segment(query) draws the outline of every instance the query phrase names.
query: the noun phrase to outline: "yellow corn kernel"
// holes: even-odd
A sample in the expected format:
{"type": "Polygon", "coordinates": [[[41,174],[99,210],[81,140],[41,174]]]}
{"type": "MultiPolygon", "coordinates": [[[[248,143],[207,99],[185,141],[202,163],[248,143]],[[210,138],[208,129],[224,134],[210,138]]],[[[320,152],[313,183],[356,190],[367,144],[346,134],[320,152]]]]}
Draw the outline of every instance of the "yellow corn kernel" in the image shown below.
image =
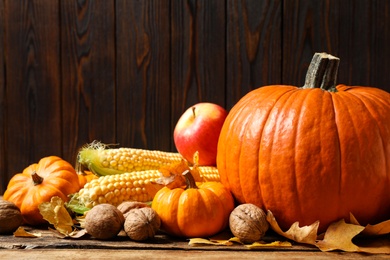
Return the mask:
{"type": "Polygon", "coordinates": [[[125,173],[118,175],[103,176],[90,182],[90,185],[83,187],[78,193],[79,201],[85,205],[92,205],[94,206],[103,202],[118,205],[124,201],[136,201],[147,202],[153,199],[146,191],[145,184],[152,182],[161,177],[159,170],[148,170],[150,171],[133,172],[125,173]],[[135,179],[132,181],[125,181],[128,179],[135,179]],[[101,184],[105,182],[105,186],[101,184]]]}
{"type": "MultiPolygon", "coordinates": [[[[147,192],[145,187],[152,182],[154,182],[161,177],[161,173],[157,170],[148,170],[144,171],[131,172],[115,175],[102,176],[93,180],[86,185],[78,193],[79,201],[86,206],[90,204],[94,206],[103,202],[118,205],[124,201],[135,201],[146,202],[154,200],[147,192]]],[[[201,166],[192,169],[197,171],[204,181],[220,181],[218,171],[216,167],[201,166]]]]}
{"type": "Polygon", "coordinates": [[[204,179],[206,181],[211,181],[220,182],[220,176],[217,168],[213,166],[200,166],[196,167],[196,169],[199,173],[200,177],[204,179]]]}
{"type": "Polygon", "coordinates": [[[78,155],[78,162],[96,174],[102,176],[107,175],[111,175],[134,171],[155,170],[165,166],[180,162],[183,158],[179,153],[154,150],[150,150],[133,148],[118,148],[106,149],[106,145],[99,143],[93,143],[81,149],[78,155]]]}

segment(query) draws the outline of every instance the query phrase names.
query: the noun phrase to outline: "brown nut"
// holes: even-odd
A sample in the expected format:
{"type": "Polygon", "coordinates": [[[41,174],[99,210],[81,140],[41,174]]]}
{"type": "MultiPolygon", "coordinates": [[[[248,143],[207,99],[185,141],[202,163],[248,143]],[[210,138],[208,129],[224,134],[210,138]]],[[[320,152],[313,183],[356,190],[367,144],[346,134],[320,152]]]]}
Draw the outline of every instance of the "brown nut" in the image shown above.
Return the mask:
{"type": "Polygon", "coordinates": [[[145,208],[140,208],[129,211],[125,221],[124,228],[125,232],[132,240],[141,241],[154,237],[161,225],[161,220],[157,214],[152,208],[148,207],[143,207],[145,208]]]}
{"type": "Polygon", "coordinates": [[[237,206],[231,213],[229,219],[229,226],[231,231],[235,237],[239,238],[241,242],[246,243],[252,243],[261,240],[269,228],[269,224],[266,218],[265,212],[260,208],[253,204],[248,203],[237,206]]]}
{"type": "Polygon", "coordinates": [[[8,234],[13,232],[16,231],[19,226],[23,223],[23,219],[19,208],[12,202],[4,200],[0,200],[0,234],[8,234]]]}
{"type": "Polygon", "coordinates": [[[144,203],[136,201],[125,201],[118,205],[117,207],[123,214],[125,218],[125,220],[127,216],[129,211],[133,209],[139,208],[148,207],[148,205],[144,203]]]}
{"type": "Polygon", "coordinates": [[[87,233],[94,237],[98,239],[104,240],[112,238],[116,236],[122,230],[124,222],[124,217],[121,211],[120,211],[114,206],[110,204],[100,204],[95,206],[87,212],[85,219],[85,229],[87,233]]]}

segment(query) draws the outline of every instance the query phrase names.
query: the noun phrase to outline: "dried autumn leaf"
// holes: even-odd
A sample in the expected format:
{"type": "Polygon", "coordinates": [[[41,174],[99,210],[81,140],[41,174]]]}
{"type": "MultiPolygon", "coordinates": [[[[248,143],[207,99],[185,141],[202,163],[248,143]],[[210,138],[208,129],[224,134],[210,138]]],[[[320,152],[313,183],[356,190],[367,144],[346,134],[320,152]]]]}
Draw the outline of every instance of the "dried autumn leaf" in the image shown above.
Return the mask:
{"type": "Polygon", "coordinates": [[[154,198],[155,194],[162,188],[165,186],[162,184],[157,183],[153,182],[150,182],[146,184],[145,185],[144,187],[149,197],[154,198]]]}
{"type": "Polygon", "coordinates": [[[317,221],[312,224],[308,226],[299,227],[299,222],[297,222],[293,223],[289,230],[285,232],[281,230],[273,214],[270,210],[268,210],[267,215],[267,220],[270,224],[271,228],[278,234],[289,239],[299,243],[303,243],[308,244],[315,245],[316,242],[318,229],[319,225],[319,221],[317,221]]]}
{"type": "Polygon", "coordinates": [[[73,221],[71,217],[65,207],[63,200],[57,196],[52,197],[50,202],[46,202],[42,203],[38,206],[40,213],[43,217],[46,220],[55,227],[56,230],[65,235],[67,235],[71,233],[73,229],[73,221]]]}
{"type": "Polygon", "coordinates": [[[86,235],[87,235],[87,233],[85,229],[78,230],[74,230],[70,233],[66,235],[59,232],[58,230],[49,228],[49,229],[55,237],[63,239],[64,238],[70,238],[77,239],[81,238],[86,235]]]}
{"type": "MultiPolygon", "coordinates": [[[[360,234],[362,235],[371,236],[377,236],[386,234],[390,233],[390,220],[389,220],[373,225],[368,224],[360,234]]],[[[350,213],[350,220],[351,224],[360,225],[359,223],[352,213],[350,213]]]]}
{"type": "Polygon", "coordinates": [[[208,239],[200,238],[191,238],[189,241],[188,245],[191,246],[207,245],[222,246],[229,246],[233,244],[231,241],[227,240],[217,240],[219,241],[214,240],[212,241],[208,239]]]}
{"type": "Polygon", "coordinates": [[[339,221],[331,224],[325,232],[324,239],[317,242],[316,245],[321,251],[325,251],[342,250],[348,252],[359,252],[359,247],[352,242],[353,238],[364,230],[364,227],[359,225],[349,224],[345,223],[344,219],[339,221]]]}
{"type": "Polygon", "coordinates": [[[361,239],[357,241],[356,242],[356,243],[359,247],[359,252],[362,252],[372,254],[390,254],[390,240],[386,237],[379,237],[381,238],[376,237],[375,239],[361,239]]]}
{"type": "Polygon", "coordinates": [[[158,179],[156,181],[157,184],[163,185],[171,189],[182,187],[186,185],[185,177],[181,174],[184,172],[188,170],[190,170],[188,165],[185,160],[181,160],[181,162],[172,164],[167,166],[161,167],[159,170],[162,176],[158,179]]]}
{"type": "Polygon", "coordinates": [[[290,242],[286,241],[275,241],[273,242],[268,243],[258,242],[253,242],[255,243],[248,245],[244,245],[250,249],[260,248],[269,247],[292,247],[292,244],[290,242]]]}
{"type": "Polygon", "coordinates": [[[22,227],[20,227],[13,233],[14,237],[22,237],[35,238],[43,236],[40,234],[42,233],[36,233],[28,232],[22,227]]]}

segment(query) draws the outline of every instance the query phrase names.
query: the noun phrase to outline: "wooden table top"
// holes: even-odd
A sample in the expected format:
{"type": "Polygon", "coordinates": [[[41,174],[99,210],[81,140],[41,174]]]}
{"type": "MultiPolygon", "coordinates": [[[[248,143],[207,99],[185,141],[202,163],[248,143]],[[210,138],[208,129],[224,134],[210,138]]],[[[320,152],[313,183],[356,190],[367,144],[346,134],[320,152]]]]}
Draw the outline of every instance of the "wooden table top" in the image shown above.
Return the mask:
{"type": "Polygon", "coordinates": [[[390,255],[383,254],[372,256],[365,254],[341,252],[322,252],[314,247],[298,244],[294,244],[290,247],[269,247],[249,249],[243,245],[235,244],[228,246],[203,245],[193,246],[188,245],[189,240],[172,238],[162,234],[157,234],[154,239],[144,242],[139,242],[131,241],[127,236],[121,235],[114,239],[107,241],[96,240],[88,236],[77,239],[65,238],[58,238],[50,231],[46,229],[35,229],[31,230],[25,229],[34,233],[41,233],[40,237],[33,238],[23,237],[16,237],[12,235],[4,235],[0,236],[0,259],[52,259],[58,257],[62,259],[171,259],[179,257],[183,259],[225,259],[229,258],[240,259],[279,259],[283,258],[294,259],[361,259],[369,257],[375,257],[375,259],[390,259],[390,255]]]}

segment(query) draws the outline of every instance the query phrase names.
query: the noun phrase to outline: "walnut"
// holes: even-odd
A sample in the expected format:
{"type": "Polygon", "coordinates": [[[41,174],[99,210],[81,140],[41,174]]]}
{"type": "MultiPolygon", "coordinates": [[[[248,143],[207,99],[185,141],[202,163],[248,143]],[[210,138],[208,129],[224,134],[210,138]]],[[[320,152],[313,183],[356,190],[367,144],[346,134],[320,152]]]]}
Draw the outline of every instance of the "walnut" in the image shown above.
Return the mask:
{"type": "Polygon", "coordinates": [[[87,233],[94,237],[98,239],[104,240],[112,238],[116,236],[122,230],[125,220],[123,215],[121,211],[114,206],[110,204],[100,204],[95,206],[87,212],[85,219],[85,229],[87,233]]]}
{"type": "Polygon", "coordinates": [[[260,208],[253,204],[248,203],[237,206],[231,213],[229,219],[229,226],[231,231],[235,237],[239,238],[241,242],[246,243],[252,243],[258,241],[262,239],[269,228],[269,224],[266,218],[265,212],[260,208]]]}
{"type": "Polygon", "coordinates": [[[126,220],[126,218],[130,210],[138,208],[148,207],[148,205],[144,203],[135,201],[127,201],[123,202],[119,205],[117,207],[123,214],[126,220]]]}
{"type": "Polygon", "coordinates": [[[127,235],[133,240],[138,241],[142,241],[154,237],[156,233],[159,229],[161,224],[161,221],[155,210],[149,207],[139,208],[133,209],[129,211],[125,220],[124,229],[127,235]]]}
{"type": "Polygon", "coordinates": [[[0,200],[0,234],[6,234],[14,232],[23,222],[23,219],[19,208],[12,202],[4,200],[0,200]]]}

